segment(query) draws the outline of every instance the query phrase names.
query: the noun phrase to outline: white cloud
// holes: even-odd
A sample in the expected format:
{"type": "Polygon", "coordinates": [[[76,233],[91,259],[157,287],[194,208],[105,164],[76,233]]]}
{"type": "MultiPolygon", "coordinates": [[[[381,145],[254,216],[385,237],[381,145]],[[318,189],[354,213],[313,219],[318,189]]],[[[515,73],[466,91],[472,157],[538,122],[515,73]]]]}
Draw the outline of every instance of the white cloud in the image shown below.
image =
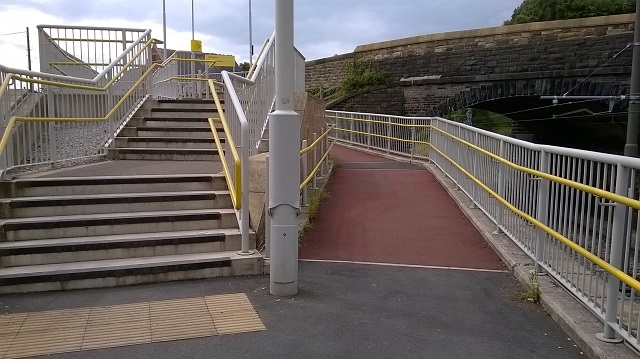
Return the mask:
{"type": "MultiPolygon", "coordinates": [[[[328,0],[318,1],[302,0],[296,2],[296,44],[307,59],[315,59],[351,51],[358,45],[424,34],[500,25],[522,0],[432,0],[428,1],[398,0],[392,2],[385,0],[328,0]]],[[[0,34],[21,31],[29,25],[32,35],[34,68],[38,68],[36,24],[64,24],[119,27],[151,28],[153,37],[162,39],[162,0],[0,0],[0,34]]],[[[248,60],[248,0],[193,0],[195,4],[195,16],[196,38],[202,40],[205,51],[232,54],[241,62],[248,60]]],[[[191,32],[191,0],[167,0],[167,46],[172,49],[186,50],[190,48],[191,32]]],[[[257,54],[262,41],[273,32],[275,0],[253,0],[253,44],[257,54]]],[[[0,36],[0,65],[26,68],[26,41],[23,35],[0,36]]]]}

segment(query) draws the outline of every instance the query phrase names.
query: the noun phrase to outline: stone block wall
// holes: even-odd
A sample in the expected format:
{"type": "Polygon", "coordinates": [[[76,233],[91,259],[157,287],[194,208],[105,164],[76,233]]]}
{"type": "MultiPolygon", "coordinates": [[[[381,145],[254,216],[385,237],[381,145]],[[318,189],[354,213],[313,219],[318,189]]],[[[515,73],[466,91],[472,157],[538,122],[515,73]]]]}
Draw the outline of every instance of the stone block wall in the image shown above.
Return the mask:
{"type": "MultiPolygon", "coordinates": [[[[372,61],[378,69],[391,75],[394,81],[411,78],[443,78],[459,76],[481,76],[545,71],[594,70],[598,68],[633,41],[633,14],[535,23],[427,35],[358,46],[353,53],[306,62],[306,87],[325,86],[335,86],[342,80],[347,63],[361,60],[372,61]]],[[[632,50],[628,48],[605,66],[610,68],[630,66],[632,50]]]]}

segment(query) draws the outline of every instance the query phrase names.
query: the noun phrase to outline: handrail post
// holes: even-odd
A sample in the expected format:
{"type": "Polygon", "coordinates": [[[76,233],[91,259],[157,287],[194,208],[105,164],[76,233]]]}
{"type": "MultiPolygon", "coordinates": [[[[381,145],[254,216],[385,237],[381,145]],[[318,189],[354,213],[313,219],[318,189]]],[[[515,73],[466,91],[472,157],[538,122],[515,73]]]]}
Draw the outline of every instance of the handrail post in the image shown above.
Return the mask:
{"type": "MultiPolygon", "coordinates": [[[[497,164],[498,168],[498,178],[497,191],[498,195],[504,198],[505,186],[505,167],[502,163],[498,162],[497,164]]],[[[496,230],[492,233],[499,234],[503,233],[501,227],[503,223],[504,219],[504,207],[501,203],[497,207],[496,222],[496,230]]],[[[499,152],[499,157],[504,159],[505,153],[505,142],[500,139],[499,152]]]]}
{"type": "MultiPolygon", "coordinates": [[[[325,160],[323,160],[326,149],[325,143],[325,139],[326,139],[324,126],[320,126],[320,132],[321,136],[323,136],[319,143],[320,149],[320,156],[321,154],[320,161],[321,165],[320,166],[319,172],[319,176],[322,177],[325,175],[325,160]]],[[[315,162],[314,162],[316,166],[319,163],[315,162]]],[[[314,180],[316,176],[314,174],[314,180]]]]}
{"type": "MultiPolygon", "coordinates": [[[[308,175],[309,175],[308,170],[308,151],[302,155],[301,159],[302,165],[302,177],[301,181],[305,181],[308,175]]],[[[308,184],[302,188],[302,206],[308,206],[308,184]]],[[[307,140],[303,140],[301,148],[307,148],[307,140]]],[[[314,176],[314,184],[315,182],[315,174],[314,176]]],[[[313,162],[315,164],[315,157],[313,162]]],[[[314,152],[314,158],[315,156],[315,150],[314,152]]],[[[315,138],[315,133],[314,136],[315,138]]]]}
{"type": "MultiPolygon", "coordinates": [[[[316,164],[317,166],[318,157],[317,150],[317,146],[314,146],[313,151],[313,157],[312,162],[314,165],[314,169],[316,164]]],[[[314,173],[313,180],[313,187],[312,187],[314,190],[317,189],[317,183],[316,176],[314,173]]],[[[317,133],[314,132],[313,135],[313,141],[315,142],[317,139],[317,133]]],[[[307,146],[302,146],[305,147],[307,146]]]]}
{"type": "Polygon", "coordinates": [[[389,153],[391,149],[391,118],[389,117],[387,117],[388,122],[387,123],[387,144],[386,148],[388,154],[389,153]]]}
{"type": "MultiPolygon", "coordinates": [[[[537,213],[536,217],[542,224],[547,225],[548,221],[548,214],[550,181],[546,179],[540,178],[537,197],[537,213]]],[[[548,236],[541,228],[536,228],[535,267],[536,274],[544,274],[546,273],[542,266],[544,259],[544,249],[548,236]]],[[[550,169],[549,158],[550,160],[550,154],[544,151],[540,151],[540,156],[539,171],[545,173],[549,173],[550,169]]]]}
{"type": "Polygon", "coordinates": [[[410,160],[413,161],[415,149],[416,133],[416,121],[414,117],[412,120],[412,127],[410,128],[411,132],[411,142],[409,145],[411,149],[410,152],[410,160]]]}
{"type": "MultiPolygon", "coordinates": [[[[604,328],[603,333],[599,333],[595,336],[600,340],[611,343],[618,343],[623,341],[621,337],[616,336],[616,332],[612,325],[616,324],[618,311],[620,289],[619,291],[620,279],[608,273],[607,278],[604,328]]],[[[611,265],[619,269],[622,269],[624,241],[626,222],[627,208],[624,204],[618,203],[614,204],[613,224],[609,257],[611,265]]],[[[616,173],[615,193],[622,196],[627,196],[629,184],[629,168],[618,163],[616,173]]]]}
{"type": "Polygon", "coordinates": [[[264,207],[265,229],[265,251],[264,255],[265,259],[269,259],[271,256],[271,217],[269,211],[269,155],[265,155],[265,203],[264,207]]]}
{"type": "Polygon", "coordinates": [[[371,145],[371,115],[368,115],[367,129],[367,149],[370,149],[371,145]]]}
{"type": "Polygon", "coordinates": [[[238,254],[245,255],[253,254],[249,247],[249,231],[250,229],[249,208],[249,130],[248,125],[244,122],[241,127],[241,152],[240,156],[242,165],[241,166],[241,221],[241,252],[238,254]]]}

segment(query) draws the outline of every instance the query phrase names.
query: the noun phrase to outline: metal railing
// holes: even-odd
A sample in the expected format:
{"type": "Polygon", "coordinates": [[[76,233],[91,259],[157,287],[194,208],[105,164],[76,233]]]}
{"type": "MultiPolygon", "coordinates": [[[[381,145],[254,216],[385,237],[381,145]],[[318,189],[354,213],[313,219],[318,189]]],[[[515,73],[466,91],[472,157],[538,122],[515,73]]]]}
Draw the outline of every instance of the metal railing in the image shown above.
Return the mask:
{"type": "Polygon", "coordinates": [[[639,328],[640,324],[640,283],[636,280],[640,266],[640,180],[637,175],[640,168],[640,159],[529,143],[439,118],[415,118],[327,111],[327,119],[336,126],[333,139],[374,150],[432,162],[496,224],[496,230],[506,235],[534,261],[538,272],[547,272],[604,321],[604,338],[613,339],[616,332],[636,348],[640,348],[639,328]]]}
{"type": "MultiPolygon", "coordinates": [[[[0,171],[23,166],[46,165],[104,154],[120,127],[135,112],[150,93],[150,75],[157,66],[152,66],[150,61],[151,47],[155,42],[150,36],[150,30],[140,30],[141,37],[126,42],[127,48],[109,64],[105,66],[91,78],[76,77],[14,69],[0,66],[0,119],[4,131],[0,147],[0,171]]],[[[72,27],[72,31],[81,31],[76,27],[72,27]]],[[[96,27],[89,30],[98,31],[96,27]]]]}
{"type": "MultiPolygon", "coordinates": [[[[56,25],[38,25],[40,71],[46,73],[92,79],[112,66],[115,62],[115,66],[124,66],[125,62],[113,61],[121,54],[126,53],[129,46],[145,35],[149,30],[140,29],[120,28],[56,25]]],[[[143,59],[146,63],[150,57],[143,59]]],[[[118,73],[117,69],[111,73],[118,73]]]]}
{"type": "MultiPolygon", "coordinates": [[[[199,54],[189,51],[176,51],[167,59],[163,63],[163,68],[159,69],[154,75],[153,79],[153,95],[157,98],[186,99],[194,99],[213,100],[212,90],[207,84],[207,80],[211,79],[219,82],[223,82],[221,73],[212,71],[211,66],[211,62],[204,59],[203,54],[199,54]]],[[[231,72],[234,74],[242,77],[246,76],[247,72],[231,72]]],[[[217,88],[217,90],[223,90],[223,88],[217,88]]]]}
{"type": "Polygon", "coordinates": [[[313,142],[308,146],[308,140],[303,140],[300,153],[301,159],[301,183],[300,187],[302,198],[301,202],[303,206],[308,206],[308,195],[309,185],[312,184],[312,189],[317,189],[317,175],[324,176],[330,150],[333,144],[329,144],[329,133],[333,130],[333,126],[329,126],[318,138],[317,133],[313,133],[313,142]]]}

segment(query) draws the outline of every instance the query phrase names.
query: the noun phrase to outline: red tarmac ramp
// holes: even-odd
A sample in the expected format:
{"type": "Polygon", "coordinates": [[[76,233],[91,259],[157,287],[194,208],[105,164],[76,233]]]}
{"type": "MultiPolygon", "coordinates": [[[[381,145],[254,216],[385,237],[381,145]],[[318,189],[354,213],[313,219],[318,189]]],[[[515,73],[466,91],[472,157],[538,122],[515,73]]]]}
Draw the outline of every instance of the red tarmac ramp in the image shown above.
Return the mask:
{"type": "Polygon", "coordinates": [[[311,228],[307,232],[299,255],[302,259],[363,262],[492,270],[504,270],[504,265],[431,172],[422,166],[399,162],[334,145],[331,154],[338,162],[328,186],[329,197],[324,200],[311,228]]]}

